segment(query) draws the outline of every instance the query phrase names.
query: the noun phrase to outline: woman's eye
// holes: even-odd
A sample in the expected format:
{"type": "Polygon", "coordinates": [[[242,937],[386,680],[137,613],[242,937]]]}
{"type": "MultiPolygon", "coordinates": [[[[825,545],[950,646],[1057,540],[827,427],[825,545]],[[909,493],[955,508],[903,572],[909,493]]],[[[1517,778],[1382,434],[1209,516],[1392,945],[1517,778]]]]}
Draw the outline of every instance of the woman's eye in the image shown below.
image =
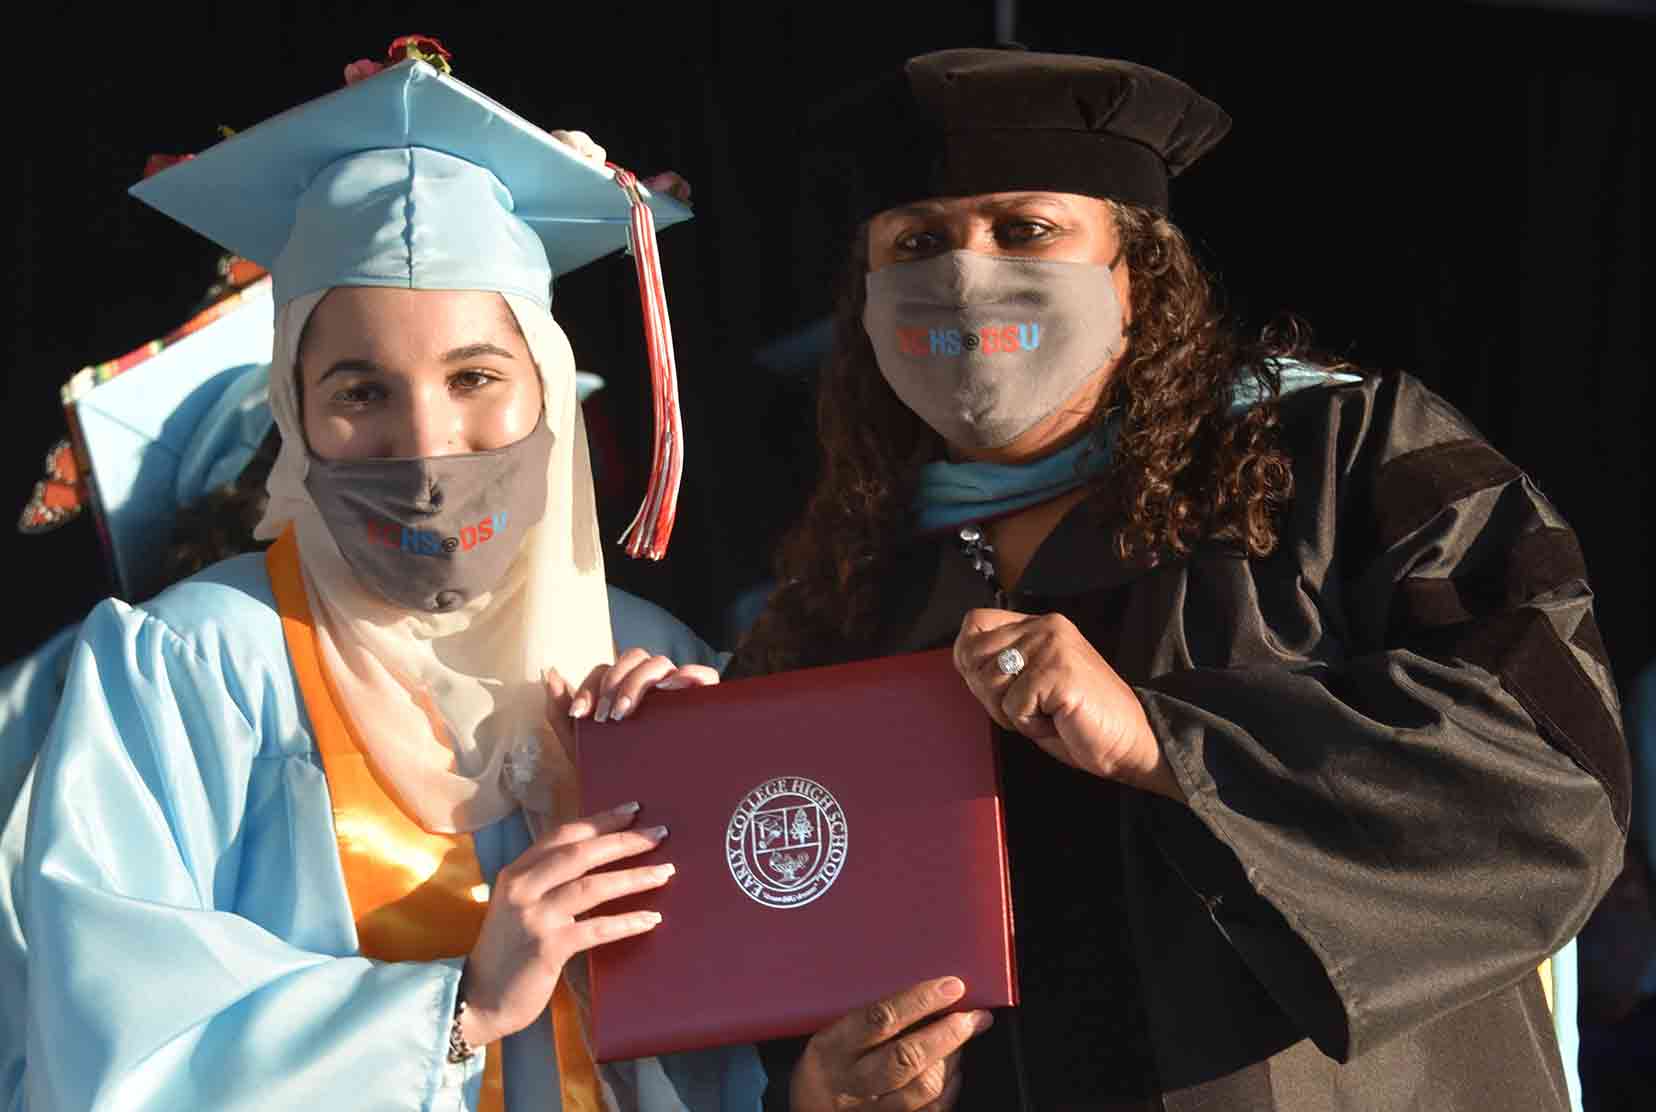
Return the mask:
{"type": "Polygon", "coordinates": [[[333,394],[333,401],[338,404],[346,406],[361,406],[369,403],[383,396],[383,392],[378,386],[368,383],[358,383],[340,389],[333,394]]]}
{"type": "Polygon", "coordinates": [[[909,254],[922,254],[938,251],[941,240],[936,234],[928,232],[914,232],[903,235],[895,242],[899,251],[909,254]]]}
{"type": "Polygon", "coordinates": [[[1033,221],[1016,221],[1002,225],[996,232],[1003,243],[1016,244],[1028,244],[1047,237],[1051,234],[1052,228],[1044,223],[1033,221]]]}
{"type": "Polygon", "coordinates": [[[457,373],[449,378],[451,387],[462,392],[470,392],[483,388],[495,380],[495,376],[481,370],[469,369],[457,373]]]}

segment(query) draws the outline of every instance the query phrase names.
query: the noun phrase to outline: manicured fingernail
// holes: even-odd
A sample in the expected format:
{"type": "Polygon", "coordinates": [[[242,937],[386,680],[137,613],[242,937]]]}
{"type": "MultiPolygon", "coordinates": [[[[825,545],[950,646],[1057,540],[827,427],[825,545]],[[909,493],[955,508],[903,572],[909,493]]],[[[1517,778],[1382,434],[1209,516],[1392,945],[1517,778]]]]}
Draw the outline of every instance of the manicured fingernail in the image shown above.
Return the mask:
{"type": "Polygon", "coordinates": [[[669,831],[666,826],[662,825],[649,828],[642,832],[646,837],[654,841],[660,841],[664,839],[668,836],[669,831]]]}
{"type": "Polygon", "coordinates": [[[664,880],[671,877],[676,874],[676,866],[670,863],[659,866],[656,871],[659,877],[664,880]]]}
{"type": "Polygon", "coordinates": [[[594,719],[597,722],[606,722],[609,718],[611,706],[611,701],[609,696],[602,696],[598,701],[594,719]]]}
{"type": "Polygon", "coordinates": [[[662,916],[658,913],[653,911],[640,912],[640,918],[650,926],[659,925],[662,920],[662,916]]]}
{"type": "Polygon", "coordinates": [[[981,1033],[988,1030],[993,1024],[994,1020],[992,1014],[987,1011],[979,1011],[973,1018],[974,1032],[981,1033]]]}
{"type": "Polygon", "coordinates": [[[947,997],[957,997],[964,993],[965,987],[962,981],[955,977],[944,978],[939,987],[940,992],[947,997]]]}
{"type": "Polygon", "coordinates": [[[617,721],[624,719],[633,707],[633,699],[624,695],[618,698],[615,703],[612,715],[613,719],[617,721]]]}
{"type": "Polygon", "coordinates": [[[569,713],[571,718],[581,718],[591,709],[591,698],[587,693],[583,692],[576,696],[571,705],[569,713]]]}
{"type": "Polygon", "coordinates": [[[613,808],[611,813],[620,816],[624,816],[636,814],[641,808],[641,804],[636,801],[630,801],[621,804],[613,808]]]}
{"type": "Polygon", "coordinates": [[[658,682],[653,686],[658,690],[674,690],[683,689],[689,686],[689,681],[681,677],[669,677],[658,682]]]}

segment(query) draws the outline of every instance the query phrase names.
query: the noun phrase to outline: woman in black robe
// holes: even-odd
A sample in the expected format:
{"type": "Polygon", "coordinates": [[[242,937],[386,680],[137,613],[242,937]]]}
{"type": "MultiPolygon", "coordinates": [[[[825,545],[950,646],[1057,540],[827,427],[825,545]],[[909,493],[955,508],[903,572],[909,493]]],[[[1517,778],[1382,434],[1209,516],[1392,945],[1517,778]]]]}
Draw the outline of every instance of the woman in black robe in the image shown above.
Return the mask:
{"type": "Polygon", "coordinates": [[[1219,108],[1171,77],[1122,62],[998,51],[951,51],[917,58],[868,96],[854,128],[875,200],[854,239],[820,400],[822,480],[779,556],[781,586],[739,651],[733,674],[760,673],[951,645],[962,677],[1000,727],[1022,1005],[1002,1015],[946,1014],[960,987],[929,981],[844,1019],[811,1039],[766,1047],[773,1108],[1551,1110],[1570,1106],[1537,966],[1578,931],[1619,867],[1628,815],[1628,772],[1611,677],[1575,535],[1531,482],[1446,403],[1407,375],[1336,375],[1305,360],[1293,336],[1246,342],[1221,320],[1210,283],[1167,215],[1167,181],[1221,138],[1230,123],[1219,108]]]}

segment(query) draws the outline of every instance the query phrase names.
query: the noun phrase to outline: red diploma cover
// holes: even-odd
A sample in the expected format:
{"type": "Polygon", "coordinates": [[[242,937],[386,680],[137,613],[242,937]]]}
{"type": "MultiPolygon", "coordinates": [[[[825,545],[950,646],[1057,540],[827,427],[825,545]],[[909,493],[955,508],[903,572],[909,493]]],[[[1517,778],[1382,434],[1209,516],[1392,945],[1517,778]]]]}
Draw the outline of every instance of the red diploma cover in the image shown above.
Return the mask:
{"type": "Polygon", "coordinates": [[[637,826],[667,825],[671,833],[659,849],[619,867],[672,861],[678,872],[664,889],[610,904],[596,914],[649,907],[662,913],[663,924],[641,937],[601,946],[589,955],[596,1058],[606,1061],[813,1033],[846,1013],[924,979],[957,974],[968,987],[959,1009],[1010,1006],[1017,998],[1002,812],[991,723],[943,650],[734,681],[709,688],[654,693],[633,719],[614,724],[579,724],[578,749],[584,808],[593,812],[636,799],[644,805],[637,826]]]}

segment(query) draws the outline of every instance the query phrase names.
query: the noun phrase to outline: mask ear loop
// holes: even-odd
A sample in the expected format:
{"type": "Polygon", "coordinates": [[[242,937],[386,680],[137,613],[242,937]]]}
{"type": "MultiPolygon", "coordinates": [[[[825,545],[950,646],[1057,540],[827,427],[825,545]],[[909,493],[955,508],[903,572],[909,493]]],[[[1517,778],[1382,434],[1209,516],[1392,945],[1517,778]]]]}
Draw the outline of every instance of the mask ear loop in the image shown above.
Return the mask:
{"type": "Polygon", "coordinates": [[[631,205],[628,238],[637,273],[651,369],[655,437],[651,470],[644,501],[620,541],[629,557],[659,560],[665,555],[675,519],[683,467],[682,424],[674,348],[652,214],[633,174],[610,162],[616,184],[626,195],[631,205]]]}

